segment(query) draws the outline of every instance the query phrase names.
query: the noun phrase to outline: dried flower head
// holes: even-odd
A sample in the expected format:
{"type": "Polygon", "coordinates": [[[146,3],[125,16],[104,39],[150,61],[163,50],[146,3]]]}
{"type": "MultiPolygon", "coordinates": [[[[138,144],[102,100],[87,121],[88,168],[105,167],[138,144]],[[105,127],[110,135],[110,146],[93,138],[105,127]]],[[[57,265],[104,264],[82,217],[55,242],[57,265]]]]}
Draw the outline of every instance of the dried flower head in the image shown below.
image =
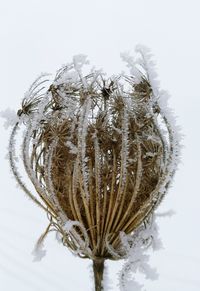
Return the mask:
{"type": "MultiPolygon", "coordinates": [[[[38,247],[48,232],[55,229],[61,236],[63,244],[81,257],[93,259],[94,263],[96,290],[101,290],[103,263],[105,259],[119,259],[127,256],[127,249],[124,244],[135,245],[142,232],[150,226],[152,213],[162,200],[169,186],[176,169],[178,152],[178,142],[174,133],[173,123],[168,119],[166,107],[162,107],[164,96],[158,89],[149,52],[138,47],[140,58],[136,63],[126,54],[121,55],[130,68],[130,75],[121,74],[107,79],[101,71],[92,70],[87,74],[83,74],[82,66],[87,62],[85,56],[75,56],[72,63],[59,70],[55,78],[51,83],[44,74],[37,79],[26,94],[18,114],[19,118],[12,132],[10,142],[10,164],[16,179],[23,189],[33,201],[47,212],[50,223],[47,229],[38,242],[38,247]],[[34,185],[37,195],[33,195],[27,188],[23,182],[16,166],[15,157],[15,135],[20,127],[25,128],[25,132],[22,145],[23,162],[27,175],[34,185]],[[127,234],[130,239],[123,239],[127,234]]],[[[141,236],[140,242],[144,245],[148,244],[150,237],[141,236]]]]}

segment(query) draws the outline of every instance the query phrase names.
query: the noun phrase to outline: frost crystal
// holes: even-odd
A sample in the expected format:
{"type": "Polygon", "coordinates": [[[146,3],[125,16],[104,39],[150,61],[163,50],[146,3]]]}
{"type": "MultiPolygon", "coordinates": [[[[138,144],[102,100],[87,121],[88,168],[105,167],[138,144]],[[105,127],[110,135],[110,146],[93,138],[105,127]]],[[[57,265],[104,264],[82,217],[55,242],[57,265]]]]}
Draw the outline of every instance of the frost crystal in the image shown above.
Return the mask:
{"type": "Polygon", "coordinates": [[[0,114],[0,116],[4,118],[5,120],[6,118],[4,125],[5,129],[6,129],[11,126],[14,126],[19,120],[18,116],[17,115],[14,111],[15,110],[12,110],[8,108],[4,111],[1,111],[0,114]]]}
{"type": "Polygon", "coordinates": [[[33,257],[34,257],[33,261],[36,262],[37,262],[41,261],[46,254],[46,250],[43,249],[43,244],[39,245],[41,246],[36,246],[32,253],[33,257]]]}
{"type": "Polygon", "coordinates": [[[125,263],[119,275],[119,282],[120,290],[125,291],[134,290],[138,290],[136,291],[142,290],[143,285],[138,284],[133,277],[134,273],[135,274],[139,271],[145,275],[146,279],[156,280],[158,277],[156,270],[148,265],[149,255],[145,254],[147,250],[150,246],[154,251],[162,248],[162,244],[158,235],[158,227],[155,221],[155,217],[152,217],[150,222],[148,222],[141,226],[134,232],[130,235],[126,235],[123,233],[121,233],[121,238],[123,247],[124,247],[126,252],[126,256],[125,263]]]}

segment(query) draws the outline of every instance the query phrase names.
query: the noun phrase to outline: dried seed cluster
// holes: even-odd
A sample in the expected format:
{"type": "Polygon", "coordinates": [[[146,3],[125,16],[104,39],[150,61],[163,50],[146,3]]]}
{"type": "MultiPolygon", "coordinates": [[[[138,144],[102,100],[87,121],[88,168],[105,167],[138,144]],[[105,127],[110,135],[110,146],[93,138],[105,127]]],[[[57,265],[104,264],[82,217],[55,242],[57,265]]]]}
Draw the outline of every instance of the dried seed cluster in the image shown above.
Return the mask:
{"type": "Polygon", "coordinates": [[[150,216],[165,194],[176,168],[175,159],[177,155],[174,132],[159,102],[159,98],[151,81],[150,75],[144,62],[137,67],[137,74],[129,76],[121,75],[106,79],[102,72],[93,70],[88,74],[83,75],[82,66],[86,61],[84,57],[75,57],[73,62],[59,70],[54,80],[49,85],[49,80],[45,75],[37,79],[33,84],[22,102],[22,107],[18,112],[19,120],[14,127],[10,141],[10,161],[13,172],[17,180],[27,194],[41,207],[48,213],[50,223],[46,231],[39,240],[40,242],[50,230],[56,230],[61,234],[63,243],[79,256],[88,258],[119,259],[125,255],[119,233],[132,234],[142,224],[147,223],[150,216]],[[33,195],[23,183],[17,169],[14,154],[14,141],[16,132],[23,122],[25,126],[25,132],[22,146],[24,167],[38,194],[38,197],[33,195]]]}

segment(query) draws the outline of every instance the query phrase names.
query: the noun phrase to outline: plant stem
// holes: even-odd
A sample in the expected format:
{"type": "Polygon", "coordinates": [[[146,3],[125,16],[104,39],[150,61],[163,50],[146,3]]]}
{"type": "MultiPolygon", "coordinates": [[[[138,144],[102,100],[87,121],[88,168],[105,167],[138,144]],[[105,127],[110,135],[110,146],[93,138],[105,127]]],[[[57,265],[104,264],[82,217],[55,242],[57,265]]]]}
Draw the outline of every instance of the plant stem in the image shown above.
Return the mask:
{"type": "Polygon", "coordinates": [[[104,260],[103,258],[99,258],[94,260],[93,261],[93,268],[95,284],[95,291],[103,291],[102,281],[103,281],[104,264],[104,260]]]}

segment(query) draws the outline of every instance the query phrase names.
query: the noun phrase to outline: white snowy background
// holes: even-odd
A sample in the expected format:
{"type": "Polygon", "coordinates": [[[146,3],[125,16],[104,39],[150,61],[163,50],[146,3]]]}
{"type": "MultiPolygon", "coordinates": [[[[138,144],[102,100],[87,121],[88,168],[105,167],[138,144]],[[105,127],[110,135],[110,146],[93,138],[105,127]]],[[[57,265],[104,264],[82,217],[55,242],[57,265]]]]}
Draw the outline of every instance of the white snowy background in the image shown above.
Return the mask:
{"type": "MultiPolygon", "coordinates": [[[[63,64],[71,60],[73,55],[81,53],[88,55],[91,63],[111,74],[120,72],[125,67],[120,58],[120,52],[127,51],[133,52],[134,46],[139,43],[149,46],[154,53],[162,89],[168,89],[171,94],[170,104],[176,113],[184,135],[184,145],[182,162],[176,175],[174,184],[159,211],[164,211],[172,208],[177,214],[170,218],[159,218],[160,233],[165,249],[151,255],[151,265],[157,269],[161,277],[156,281],[150,282],[140,278],[140,282],[144,283],[147,291],[200,291],[200,192],[199,188],[200,112],[200,72],[200,1],[172,0],[165,1],[149,0],[95,0],[70,1],[64,0],[6,0],[0,0],[0,110],[10,107],[17,110],[24,93],[40,72],[54,72],[63,64]]],[[[67,291],[92,290],[90,275],[90,262],[72,256],[69,251],[56,241],[53,234],[48,236],[45,246],[47,251],[46,257],[40,263],[34,263],[31,253],[35,243],[48,223],[44,213],[25,197],[24,193],[18,188],[9,171],[8,161],[4,158],[6,154],[9,132],[4,129],[2,120],[0,120],[0,161],[1,165],[0,186],[0,291],[67,291]]],[[[112,281],[113,290],[118,291],[117,282],[117,273],[120,268],[120,263],[112,262],[108,264],[109,277],[112,281]]]]}

